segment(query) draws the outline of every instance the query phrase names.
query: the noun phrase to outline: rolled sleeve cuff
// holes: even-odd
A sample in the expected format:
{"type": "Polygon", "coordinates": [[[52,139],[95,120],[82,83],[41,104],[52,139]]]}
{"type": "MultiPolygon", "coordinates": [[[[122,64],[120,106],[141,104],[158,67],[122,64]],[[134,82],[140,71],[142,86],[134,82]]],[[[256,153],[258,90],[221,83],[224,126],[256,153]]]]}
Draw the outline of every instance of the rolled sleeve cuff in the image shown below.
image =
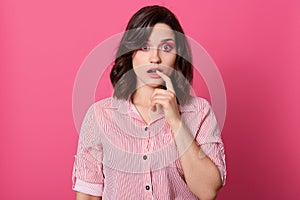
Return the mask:
{"type": "Polygon", "coordinates": [[[224,167],[222,167],[218,166],[218,167],[220,174],[222,182],[223,187],[224,186],[226,182],[226,169],[225,171],[224,167]]]}
{"type": "Polygon", "coordinates": [[[103,192],[103,184],[98,184],[90,183],[83,181],[79,179],[76,179],[75,186],[74,184],[73,190],[79,192],[86,194],[88,194],[94,196],[102,196],[103,192]]]}
{"type": "Polygon", "coordinates": [[[220,173],[221,178],[223,185],[224,186],[226,182],[226,176],[227,176],[225,160],[224,147],[223,143],[209,143],[201,145],[201,148],[206,155],[212,160],[217,167],[220,173]]]}

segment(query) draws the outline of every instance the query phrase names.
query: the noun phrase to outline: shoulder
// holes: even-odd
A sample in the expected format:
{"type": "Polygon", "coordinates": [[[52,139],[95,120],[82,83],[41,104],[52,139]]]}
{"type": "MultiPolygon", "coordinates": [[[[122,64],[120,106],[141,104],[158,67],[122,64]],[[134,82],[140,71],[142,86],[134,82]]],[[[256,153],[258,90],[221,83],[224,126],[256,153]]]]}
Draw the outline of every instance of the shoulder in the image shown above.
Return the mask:
{"type": "Polygon", "coordinates": [[[91,116],[94,118],[97,118],[98,122],[100,120],[103,120],[103,118],[111,116],[110,114],[112,109],[113,102],[113,98],[112,97],[108,97],[97,101],[92,104],[89,108],[86,115],[91,116]]]}
{"type": "Polygon", "coordinates": [[[88,114],[93,114],[97,113],[98,114],[106,110],[111,108],[112,102],[112,97],[107,97],[109,98],[100,99],[102,100],[97,101],[90,105],[87,111],[88,114]]]}
{"type": "Polygon", "coordinates": [[[206,110],[211,108],[210,103],[205,98],[194,96],[192,96],[190,100],[185,104],[181,106],[181,110],[184,111],[191,111],[202,112],[206,110]]]}
{"type": "Polygon", "coordinates": [[[121,111],[127,108],[129,104],[129,103],[127,100],[114,98],[115,97],[109,97],[100,100],[94,103],[91,107],[98,113],[110,113],[113,111],[121,111]]]}
{"type": "Polygon", "coordinates": [[[112,103],[113,105],[112,101],[113,103],[113,98],[111,97],[107,97],[109,98],[106,98],[96,101],[92,106],[97,109],[107,109],[112,108],[112,103]]]}

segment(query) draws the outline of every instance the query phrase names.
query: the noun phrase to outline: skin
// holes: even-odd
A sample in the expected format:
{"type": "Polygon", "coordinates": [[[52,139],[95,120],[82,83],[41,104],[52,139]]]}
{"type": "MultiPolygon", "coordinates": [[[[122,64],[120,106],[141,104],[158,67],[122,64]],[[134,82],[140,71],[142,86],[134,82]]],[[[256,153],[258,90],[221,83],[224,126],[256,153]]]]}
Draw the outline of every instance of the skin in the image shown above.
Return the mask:
{"type": "Polygon", "coordinates": [[[80,192],[76,192],[76,200],[102,200],[102,197],[98,197],[86,194],[80,192]]]}
{"type": "Polygon", "coordinates": [[[133,66],[135,70],[140,67],[147,71],[147,67],[142,68],[145,66],[151,65],[165,66],[162,71],[155,71],[162,78],[158,80],[153,80],[143,81],[144,79],[139,77],[137,72],[137,90],[133,96],[132,100],[147,124],[151,123],[151,111],[155,111],[157,109],[163,109],[165,118],[173,133],[178,150],[181,155],[180,159],[187,184],[191,191],[202,200],[208,200],[215,199],[218,191],[221,187],[222,183],[218,168],[208,157],[198,156],[204,154],[194,140],[190,133],[181,119],[176,99],[176,95],[171,81],[169,77],[175,64],[176,58],[176,50],[174,49],[169,52],[165,52],[160,48],[166,38],[173,39],[174,42],[174,35],[172,30],[168,25],[159,23],[155,25],[153,30],[149,38],[149,44],[152,48],[148,51],[137,51],[133,56],[133,66]],[[160,88],[161,84],[165,84],[167,90],[160,88]]]}
{"type": "MultiPolygon", "coordinates": [[[[161,78],[157,79],[150,78],[148,74],[147,75],[147,70],[158,67],[162,72],[168,76],[171,75],[175,65],[176,57],[175,38],[173,30],[166,24],[159,23],[154,26],[147,43],[144,46],[148,48],[142,48],[142,50],[139,50],[134,53],[132,59],[133,69],[137,76],[137,88],[132,98],[133,103],[137,108],[146,123],[149,124],[151,120],[151,107],[152,111],[156,109],[156,105],[161,105],[159,104],[153,104],[153,97],[159,98],[158,94],[166,91],[160,88],[164,85],[165,81],[161,78]]],[[[176,114],[180,112],[176,112],[172,114],[176,114]]],[[[166,119],[172,119],[167,117],[166,117],[166,119]]],[[[174,108],[176,107],[174,104],[174,108]]]]}
{"type": "MultiPolygon", "coordinates": [[[[151,122],[151,112],[155,112],[159,109],[163,109],[166,120],[172,131],[179,152],[181,156],[180,160],[188,187],[194,194],[202,200],[211,200],[216,198],[218,190],[222,187],[222,183],[218,168],[215,165],[201,150],[194,140],[190,133],[181,119],[175,94],[172,83],[169,77],[174,69],[176,58],[175,38],[172,29],[166,24],[159,23],[154,26],[148,41],[142,48],[134,53],[132,58],[133,68],[137,76],[137,88],[132,98],[132,101],[147,125],[151,122]],[[161,69],[155,73],[161,78],[151,78],[147,72],[151,68],[155,67],[161,69]],[[161,88],[162,84],[166,86],[166,90],[161,88]]],[[[77,200],[98,200],[102,198],[85,195],[81,193],[77,193],[77,200]]]]}

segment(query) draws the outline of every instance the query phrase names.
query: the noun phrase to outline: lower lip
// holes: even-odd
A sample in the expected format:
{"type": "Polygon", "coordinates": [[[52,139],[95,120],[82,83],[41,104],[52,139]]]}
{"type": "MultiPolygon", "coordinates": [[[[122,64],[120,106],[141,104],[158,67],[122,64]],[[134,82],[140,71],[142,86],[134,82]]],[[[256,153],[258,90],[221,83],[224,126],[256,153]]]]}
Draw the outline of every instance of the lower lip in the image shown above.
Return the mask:
{"type": "Polygon", "coordinates": [[[162,78],[156,73],[148,73],[151,78],[157,78],[155,79],[160,78],[162,78]]]}

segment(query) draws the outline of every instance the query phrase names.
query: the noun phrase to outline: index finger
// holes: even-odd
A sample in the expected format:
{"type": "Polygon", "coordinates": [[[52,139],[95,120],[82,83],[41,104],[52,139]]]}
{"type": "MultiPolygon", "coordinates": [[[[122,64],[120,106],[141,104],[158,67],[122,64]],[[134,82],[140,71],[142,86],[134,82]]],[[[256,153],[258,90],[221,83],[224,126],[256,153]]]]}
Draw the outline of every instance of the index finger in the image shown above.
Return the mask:
{"type": "Polygon", "coordinates": [[[156,73],[165,81],[167,90],[171,91],[175,93],[175,91],[173,87],[171,79],[166,75],[163,73],[157,70],[156,73]]]}

